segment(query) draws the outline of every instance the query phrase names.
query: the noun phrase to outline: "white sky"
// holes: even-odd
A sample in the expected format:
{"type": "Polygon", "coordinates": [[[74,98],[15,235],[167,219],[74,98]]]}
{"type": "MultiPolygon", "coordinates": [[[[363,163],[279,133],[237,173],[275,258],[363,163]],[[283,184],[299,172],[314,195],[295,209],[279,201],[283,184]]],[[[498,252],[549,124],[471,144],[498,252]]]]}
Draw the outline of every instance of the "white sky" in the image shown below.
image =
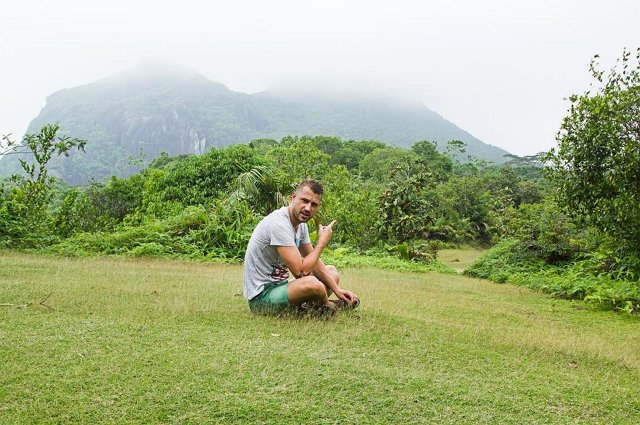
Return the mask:
{"type": "Polygon", "coordinates": [[[587,90],[591,81],[587,68],[591,57],[597,52],[608,69],[625,47],[634,49],[640,46],[640,2],[636,0],[581,1],[575,0],[510,1],[506,0],[417,1],[293,0],[115,0],[95,2],[88,0],[0,0],[0,134],[12,133],[18,140],[45,103],[46,96],[62,88],[88,83],[132,67],[147,58],[165,59],[188,66],[236,91],[251,93],[276,85],[311,83],[395,93],[419,99],[430,108],[482,140],[522,156],[554,147],[556,133],[568,107],[567,96],[587,90]]]}

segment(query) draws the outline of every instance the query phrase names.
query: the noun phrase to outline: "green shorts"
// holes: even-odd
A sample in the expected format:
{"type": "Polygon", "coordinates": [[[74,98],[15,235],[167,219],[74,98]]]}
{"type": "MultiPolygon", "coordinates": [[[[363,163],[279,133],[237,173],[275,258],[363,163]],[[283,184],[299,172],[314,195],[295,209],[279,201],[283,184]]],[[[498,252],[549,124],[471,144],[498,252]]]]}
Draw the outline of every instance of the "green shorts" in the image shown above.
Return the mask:
{"type": "Polygon", "coordinates": [[[288,289],[288,280],[284,280],[279,282],[274,282],[265,284],[263,291],[258,295],[249,301],[249,306],[252,312],[257,313],[278,313],[287,310],[290,306],[287,293],[288,289]]]}

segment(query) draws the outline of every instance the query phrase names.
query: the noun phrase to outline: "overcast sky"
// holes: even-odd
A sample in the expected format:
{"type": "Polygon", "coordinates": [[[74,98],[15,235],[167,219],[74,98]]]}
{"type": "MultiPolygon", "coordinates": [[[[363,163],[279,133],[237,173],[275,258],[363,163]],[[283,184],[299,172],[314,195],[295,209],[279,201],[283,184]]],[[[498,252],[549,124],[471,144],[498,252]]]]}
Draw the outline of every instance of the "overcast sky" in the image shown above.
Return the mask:
{"type": "Polygon", "coordinates": [[[640,3],[636,0],[580,1],[543,0],[531,1],[485,0],[439,1],[261,0],[127,0],[93,1],[83,0],[0,0],[0,134],[12,133],[17,140],[45,104],[46,96],[59,89],[85,84],[135,66],[145,59],[164,59],[188,66],[236,91],[251,93],[276,85],[311,83],[395,93],[416,99],[485,142],[524,156],[554,147],[556,133],[569,105],[566,97],[589,88],[588,62],[596,52],[608,69],[625,47],[634,49],[640,46],[640,3]]]}

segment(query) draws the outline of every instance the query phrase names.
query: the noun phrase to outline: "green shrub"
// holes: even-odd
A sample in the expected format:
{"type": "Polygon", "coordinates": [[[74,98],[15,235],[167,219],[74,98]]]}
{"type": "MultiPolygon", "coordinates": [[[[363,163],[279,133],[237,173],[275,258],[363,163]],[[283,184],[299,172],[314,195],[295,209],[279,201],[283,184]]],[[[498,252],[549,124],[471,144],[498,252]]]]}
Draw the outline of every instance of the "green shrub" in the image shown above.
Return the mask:
{"type": "Polygon", "coordinates": [[[506,238],[492,248],[485,254],[476,260],[470,267],[465,270],[464,274],[469,276],[487,279],[500,283],[504,283],[513,275],[517,273],[534,273],[545,268],[546,265],[544,261],[536,257],[522,248],[520,240],[513,238],[506,238]]]}
{"type": "Polygon", "coordinates": [[[202,254],[208,257],[228,259],[243,259],[249,240],[254,229],[261,217],[256,215],[249,207],[245,201],[237,201],[230,199],[219,199],[214,204],[206,224],[202,227],[189,233],[184,239],[202,248],[202,254]]]}
{"type": "Polygon", "coordinates": [[[564,214],[554,202],[547,201],[540,204],[531,204],[521,205],[519,209],[513,211],[513,215],[508,225],[510,235],[520,240],[521,248],[550,264],[555,264],[572,259],[581,249],[579,242],[580,235],[575,224],[564,214]]]}
{"type": "Polygon", "coordinates": [[[233,202],[226,200],[218,200],[210,211],[200,206],[187,207],[175,216],[162,220],[150,220],[133,226],[123,225],[111,232],[76,233],[51,249],[55,252],[67,255],[75,255],[110,254],[140,256],[209,257],[228,259],[242,259],[252,232],[259,218],[252,213],[245,202],[233,202]]]}
{"type": "Polygon", "coordinates": [[[378,217],[378,211],[377,204],[371,200],[376,199],[381,191],[381,187],[379,185],[364,181],[359,176],[351,174],[344,166],[337,166],[332,169],[323,182],[325,191],[320,212],[320,219],[325,225],[336,219],[336,224],[333,239],[334,243],[346,244],[359,251],[364,251],[377,244],[378,234],[372,229],[378,217]]]}
{"type": "Polygon", "coordinates": [[[540,290],[550,294],[556,297],[581,300],[590,305],[605,309],[611,309],[623,311],[629,314],[640,314],[640,283],[636,280],[628,280],[614,279],[606,274],[594,274],[592,259],[588,258],[558,265],[549,264],[533,255],[519,239],[510,238],[502,241],[474,263],[465,271],[465,275],[488,279],[498,283],[503,283],[507,282],[540,290]]]}
{"type": "Polygon", "coordinates": [[[136,257],[159,257],[164,256],[168,254],[167,247],[158,243],[152,242],[147,243],[142,243],[130,250],[126,254],[127,256],[136,257]]]}
{"type": "Polygon", "coordinates": [[[265,160],[258,160],[253,149],[246,145],[233,145],[222,149],[213,149],[200,156],[183,156],[172,159],[164,158],[154,168],[150,168],[143,172],[144,183],[142,191],[142,210],[145,214],[161,219],[169,217],[181,211],[184,207],[201,205],[205,206],[209,205],[217,198],[229,193],[231,185],[236,180],[237,176],[246,170],[262,164],[265,160]]]}

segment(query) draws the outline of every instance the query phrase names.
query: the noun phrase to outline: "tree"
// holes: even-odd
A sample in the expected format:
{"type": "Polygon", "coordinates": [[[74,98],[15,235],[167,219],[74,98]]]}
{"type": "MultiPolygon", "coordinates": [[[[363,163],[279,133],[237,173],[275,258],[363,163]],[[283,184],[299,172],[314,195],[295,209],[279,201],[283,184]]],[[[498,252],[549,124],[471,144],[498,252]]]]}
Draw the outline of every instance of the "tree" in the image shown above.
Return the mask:
{"type": "Polygon", "coordinates": [[[311,178],[322,180],[327,173],[330,167],[330,156],[320,150],[307,138],[298,139],[294,138],[284,138],[282,143],[268,152],[265,157],[269,162],[275,172],[276,179],[281,182],[296,183],[306,178],[311,178]]]}
{"type": "MultiPolygon", "coordinates": [[[[448,155],[438,152],[436,143],[435,142],[423,140],[415,143],[410,149],[415,153],[425,162],[428,169],[440,180],[446,180],[452,172],[453,166],[453,162],[448,155]]],[[[456,143],[458,141],[452,141],[452,143],[456,143]]]]}
{"type": "Polygon", "coordinates": [[[430,235],[430,227],[435,219],[434,206],[434,200],[426,194],[437,184],[432,174],[420,163],[407,163],[397,165],[390,173],[387,186],[379,199],[379,217],[376,226],[384,240],[401,242],[413,239],[428,239],[430,235]]]}
{"type": "Polygon", "coordinates": [[[12,180],[15,185],[2,205],[0,212],[0,241],[13,242],[25,245],[34,245],[48,233],[47,228],[48,215],[47,210],[51,201],[55,177],[49,176],[47,166],[52,157],[62,155],[68,156],[72,149],[84,150],[87,141],[67,136],[58,136],[59,124],[47,124],[37,133],[25,135],[21,143],[9,142],[7,154],[17,153],[26,154],[33,157],[35,162],[29,162],[28,159],[20,158],[19,161],[26,176],[13,175],[12,180]]]}
{"type": "Polygon", "coordinates": [[[564,119],[557,137],[558,146],[546,155],[549,162],[548,175],[557,187],[559,201],[570,213],[616,239],[622,250],[640,253],[640,48],[633,62],[631,52],[625,49],[621,57],[607,75],[598,69],[597,54],[590,63],[590,71],[596,82],[595,91],[571,96],[569,113],[564,119]]]}
{"type": "Polygon", "coordinates": [[[259,165],[239,174],[236,180],[235,187],[228,198],[232,201],[246,201],[256,211],[262,216],[267,215],[276,209],[288,204],[287,197],[293,190],[292,186],[278,180],[272,169],[266,166],[259,165]]]}
{"type": "Polygon", "coordinates": [[[370,179],[376,182],[384,184],[389,181],[390,175],[395,172],[396,168],[406,165],[408,166],[407,171],[411,172],[415,169],[414,165],[418,162],[419,157],[412,151],[396,147],[387,147],[374,150],[368,154],[360,161],[359,170],[361,177],[365,179],[370,179]]]}
{"type": "Polygon", "coordinates": [[[218,149],[212,149],[200,156],[192,155],[183,155],[173,158],[163,155],[144,172],[144,180],[142,194],[142,211],[158,218],[168,217],[177,213],[187,206],[206,205],[212,202],[220,195],[228,192],[239,174],[259,164],[255,150],[248,145],[233,145],[218,149]]]}
{"type": "Polygon", "coordinates": [[[351,171],[357,172],[360,163],[364,158],[367,155],[377,149],[383,149],[387,147],[384,143],[373,140],[362,140],[360,141],[350,140],[343,143],[342,147],[330,156],[332,165],[343,165],[351,171]]]}

